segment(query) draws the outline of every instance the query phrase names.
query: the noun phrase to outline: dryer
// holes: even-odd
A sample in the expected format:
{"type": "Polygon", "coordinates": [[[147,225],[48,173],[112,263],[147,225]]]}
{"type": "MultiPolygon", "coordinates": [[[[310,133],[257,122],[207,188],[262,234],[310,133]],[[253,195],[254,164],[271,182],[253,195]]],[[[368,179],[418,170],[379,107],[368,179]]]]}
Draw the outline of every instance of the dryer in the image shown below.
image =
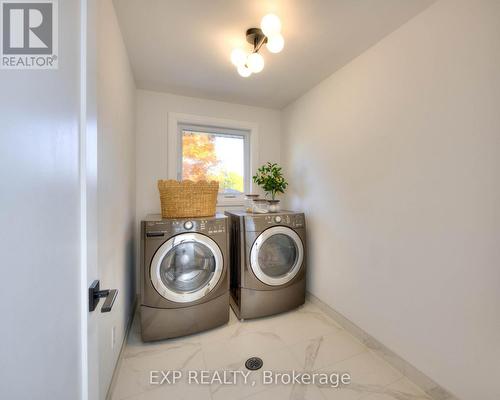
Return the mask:
{"type": "Polygon", "coordinates": [[[212,218],[170,219],[163,219],[158,215],[149,216],[141,224],[141,302],[140,311],[142,340],[149,341],[177,337],[206,330],[227,323],[229,319],[228,239],[227,218],[221,213],[212,218]]]}
{"type": "Polygon", "coordinates": [[[303,213],[285,211],[278,213],[261,214],[249,213],[242,211],[228,211],[230,235],[231,293],[230,304],[239,319],[256,318],[276,314],[296,308],[305,303],[306,269],[306,251],[305,218],[303,213]]]}

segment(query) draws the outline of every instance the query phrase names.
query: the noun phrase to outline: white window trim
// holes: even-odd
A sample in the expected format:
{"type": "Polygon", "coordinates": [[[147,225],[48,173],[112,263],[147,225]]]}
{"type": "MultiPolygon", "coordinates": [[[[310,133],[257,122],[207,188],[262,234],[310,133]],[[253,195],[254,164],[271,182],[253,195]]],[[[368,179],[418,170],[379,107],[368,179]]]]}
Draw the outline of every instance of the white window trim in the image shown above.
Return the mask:
{"type": "MultiPolygon", "coordinates": [[[[167,177],[170,179],[177,179],[178,165],[178,160],[180,156],[180,144],[179,125],[195,125],[217,127],[228,129],[248,131],[249,151],[249,191],[253,193],[254,185],[251,178],[258,166],[258,124],[251,122],[235,120],[216,118],[196,115],[168,112],[168,119],[167,146],[167,177]]],[[[243,205],[243,197],[231,198],[225,198],[219,195],[217,206],[236,206],[243,205]]]]}

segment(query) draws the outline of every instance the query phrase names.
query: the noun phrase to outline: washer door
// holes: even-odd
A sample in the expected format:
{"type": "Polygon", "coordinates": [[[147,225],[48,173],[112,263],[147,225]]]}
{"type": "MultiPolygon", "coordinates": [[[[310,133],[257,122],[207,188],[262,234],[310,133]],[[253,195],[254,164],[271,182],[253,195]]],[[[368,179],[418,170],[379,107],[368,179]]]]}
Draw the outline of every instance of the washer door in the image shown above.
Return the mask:
{"type": "Polygon", "coordinates": [[[217,244],[210,238],[198,233],[184,233],[170,239],[161,246],[153,257],[150,269],[150,276],[154,287],[160,295],[169,300],[181,303],[195,301],[207,295],[217,284],[221,277],[223,269],[223,259],[221,251],[217,244]]]}
{"type": "Polygon", "coordinates": [[[291,228],[280,226],[276,226],[266,230],[257,237],[251,249],[250,258],[251,269],[258,279],[264,283],[273,286],[277,286],[285,284],[292,280],[296,276],[300,269],[303,261],[304,251],[302,242],[299,236],[291,228]]]}

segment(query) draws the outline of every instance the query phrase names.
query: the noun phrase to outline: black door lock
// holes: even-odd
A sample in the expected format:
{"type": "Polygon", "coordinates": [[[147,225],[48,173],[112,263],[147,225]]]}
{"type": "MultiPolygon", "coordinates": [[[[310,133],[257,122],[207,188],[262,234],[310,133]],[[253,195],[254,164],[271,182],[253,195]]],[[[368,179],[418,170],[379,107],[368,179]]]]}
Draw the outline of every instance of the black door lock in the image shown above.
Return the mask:
{"type": "Polygon", "coordinates": [[[114,303],[118,293],[118,289],[112,289],[100,290],[100,284],[99,280],[94,280],[89,289],[89,310],[90,312],[94,311],[97,306],[101,297],[106,299],[101,309],[101,312],[110,312],[114,303]]]}

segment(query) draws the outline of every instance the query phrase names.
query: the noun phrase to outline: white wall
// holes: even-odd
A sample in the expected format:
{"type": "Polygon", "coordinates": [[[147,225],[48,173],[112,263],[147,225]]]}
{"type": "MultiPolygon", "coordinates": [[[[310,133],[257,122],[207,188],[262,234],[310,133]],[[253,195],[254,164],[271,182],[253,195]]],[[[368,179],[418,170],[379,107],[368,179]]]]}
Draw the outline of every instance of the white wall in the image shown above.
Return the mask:
{"type": "Polygon", "coordinates": [[[258,127],[259,143],[258,150],[260,163],[271,161],[280,162],[280,112],[275,110],[182,96],[150,91],[137,90],[137,139],[136,143],[137,155],[137,217],[139,221],[148,214],[161,212],[157,184],[157,179],[167,179],[167,143],[168,113],[170,112],[255,123],[258,127]]]}
{"type": "Polygon", "coordinates": [[[80,29],[79,19],[80,1],[59,1],[59,70],[0,70],[0,245],[2,284],[0,295],[0,314],[2,319],[0,333],[0,398],[12,400],[39,399],[67,400],[80,398],[80,293],[79,124],[79,65],[80,29]]]}
{"type": "Polygon", "coordinates": [[[116,364],[135,300],[134,246],[135,218],[135,84],[113,5],[112,0],[100,0],[98,8],[99,23],[98,30],[98,265],[101,288],[115,288],[120,291],[111,313],[100,314],[99,327],[99,398],[104,399],[116,364]],[[114,326],[116,330],[115,345],[112,347],[112,330],[114,326]]]}
{"type": "Polygon", "coordinates": [[[500,300],[500,1],[441,0],[397,30],[286,108],[283,114],[283,156],[291,183],[289,201],[292,207],[305,210],[309,226],[309,290],[422,371],[462,399],[495,400],[499,398],[500,316],[498,309],[500,300]]]}
{"type": "Polygon", "coordinates": [[[167,179],[167,148],[168,114],[170,112],[255,123],[258,128],[259,143],[258,148],[258,157],[260,164],[270,161],[275,162],[280,162],[280,111],[276,110],[248,106],[156,92],[137,90],[137,97],[136,133],[137,181],[137,221],[142,220],[147,214],[160,212],[160,204],[157,183],[157,179],[167,179]]]}

